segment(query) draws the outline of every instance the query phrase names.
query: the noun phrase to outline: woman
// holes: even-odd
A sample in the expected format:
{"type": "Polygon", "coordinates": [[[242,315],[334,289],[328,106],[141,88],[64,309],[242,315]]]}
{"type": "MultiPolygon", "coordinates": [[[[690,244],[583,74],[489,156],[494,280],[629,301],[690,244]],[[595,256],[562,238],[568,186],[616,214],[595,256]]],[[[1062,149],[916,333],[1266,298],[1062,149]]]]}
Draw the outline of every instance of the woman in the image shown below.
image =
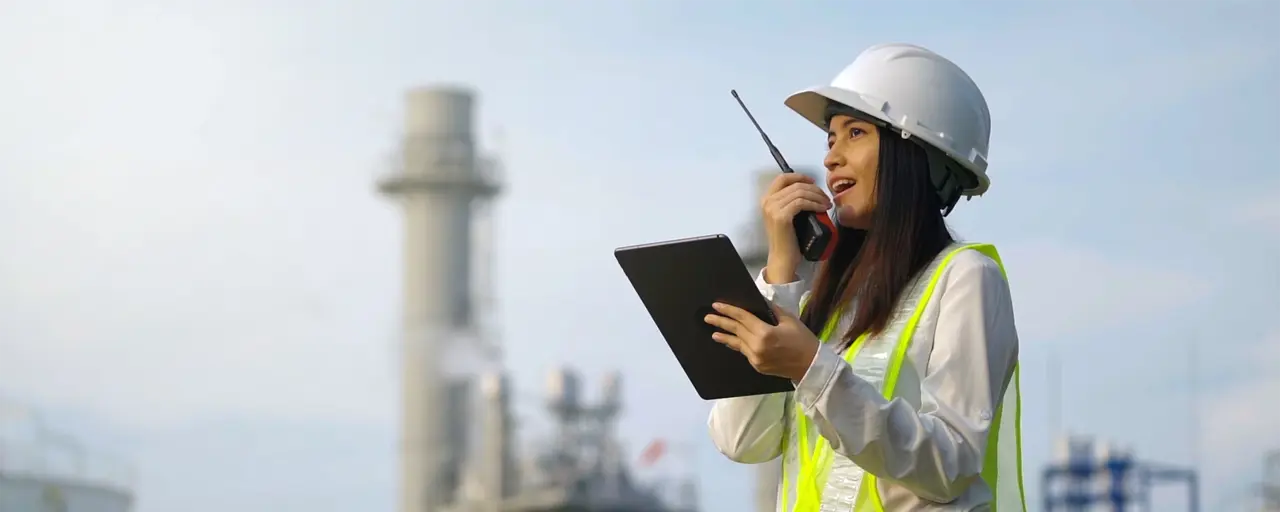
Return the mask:
{"type": "Polygon", "coordinates": [[[783,456],[779,511],[919,511],[1024,510],[1019,452],[1017,379],[1018,344],[1009,289],[998,255],[990,245],[956,243],[943,220],[961,197],[983,194],[989,184],[985,170],[990,118],[983,94],[962,70],[941,56],[916,46],[892,44],[868,48],[828,86],[796,93],[785,104],[827,132],[826,181],[832,200],[811,179],[798,174],[780,174],[761,201],[769,243],[768,263],[756,282],[781,320],[775,327],[736,307],[717,303],[704,321],[723,330],[714,339],[744,354],[758,371],[791,379],[795,392],[717,400],[708,419],[711,435],[720,452],[740,463],[761,463],[783,456]],[[833,207],[839,230],[836,249],[810,279],[799,253],[791,220],[801,210],[823,213],[833,207]]]}

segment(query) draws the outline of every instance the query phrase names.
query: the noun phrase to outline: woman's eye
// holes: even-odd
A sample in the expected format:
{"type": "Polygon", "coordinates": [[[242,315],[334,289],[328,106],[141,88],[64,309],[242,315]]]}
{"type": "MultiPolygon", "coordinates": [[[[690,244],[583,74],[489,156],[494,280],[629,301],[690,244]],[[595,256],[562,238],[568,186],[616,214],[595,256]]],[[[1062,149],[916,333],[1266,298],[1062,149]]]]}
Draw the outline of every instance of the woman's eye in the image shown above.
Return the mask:
{"type": "Polygon", "coordinates": [[[850,137],[857,137],[861,135],[865,134],[865,131],[860,128],[851,128],[850,135],[850,137]]]}

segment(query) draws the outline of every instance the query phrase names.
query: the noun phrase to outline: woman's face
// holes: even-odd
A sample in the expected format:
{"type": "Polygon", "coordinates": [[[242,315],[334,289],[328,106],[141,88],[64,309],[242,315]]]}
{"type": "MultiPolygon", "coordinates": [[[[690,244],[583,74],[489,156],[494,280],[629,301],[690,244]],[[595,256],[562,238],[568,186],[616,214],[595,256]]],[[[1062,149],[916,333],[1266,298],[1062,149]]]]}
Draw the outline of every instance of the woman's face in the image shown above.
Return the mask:
{"type": "Polygon", "coordinates": [[[836,115],[831,119],[828,129],[828,152],[823,164],[827,170],[827,186],[832,195],[840,225],[857,229],[868,229],[871,221],[871,215],[875,207],[875,189],[879,155],[879,133],[875,125],[846,115],[836,115]]]}

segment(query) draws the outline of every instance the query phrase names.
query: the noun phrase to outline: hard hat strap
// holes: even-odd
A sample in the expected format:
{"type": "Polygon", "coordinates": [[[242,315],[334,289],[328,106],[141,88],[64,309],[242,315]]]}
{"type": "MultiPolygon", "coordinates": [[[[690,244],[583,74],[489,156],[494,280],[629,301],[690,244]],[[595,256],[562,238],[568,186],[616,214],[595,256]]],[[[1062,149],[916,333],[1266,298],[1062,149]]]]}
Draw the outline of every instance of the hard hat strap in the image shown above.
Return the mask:
{"type": "Polygon", "coordinates": [[[943,216],[947,216],[954,208],[962,194],[965,185],[961,181],[964,172],[949,156],[926,143],[920,143],[926,152],[931,181],[938,195],[943,216]]]}

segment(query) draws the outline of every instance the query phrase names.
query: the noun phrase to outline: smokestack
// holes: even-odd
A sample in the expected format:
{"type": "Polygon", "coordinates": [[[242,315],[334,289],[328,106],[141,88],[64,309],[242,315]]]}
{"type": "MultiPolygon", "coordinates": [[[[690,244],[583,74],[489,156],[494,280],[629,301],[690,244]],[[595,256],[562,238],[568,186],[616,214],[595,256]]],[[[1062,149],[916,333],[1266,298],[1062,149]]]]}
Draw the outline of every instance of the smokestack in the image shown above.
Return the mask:
{"type": "Polygon", "coordinates": [[[517,482],[512,447],[512,426],[510,408],[510,390],[508,378],[500,372],[493,372],[484,375],[481,385],[483,400],[483,441],[480,446],[481,454],[479,458],[480,476],[486,503],[501,504],[504,498],[513,496],[517,482]]]}
{"type": "Polygon", "coordinates": [[[495,197],[498,187],[478,160],[473,136],[474,96],[469,90],[445,87],[428,87],[408,91],[400,166],[378,184],[380,192],[398,200],[404,211],[402,345],[402,416],[400,448],[400,512],[434,512],[455,499],[467,443],[465,438],[469,392],[469,358],[476,357],[478,337],[473,319],[472,248],[474,207],[495,197]]]}

